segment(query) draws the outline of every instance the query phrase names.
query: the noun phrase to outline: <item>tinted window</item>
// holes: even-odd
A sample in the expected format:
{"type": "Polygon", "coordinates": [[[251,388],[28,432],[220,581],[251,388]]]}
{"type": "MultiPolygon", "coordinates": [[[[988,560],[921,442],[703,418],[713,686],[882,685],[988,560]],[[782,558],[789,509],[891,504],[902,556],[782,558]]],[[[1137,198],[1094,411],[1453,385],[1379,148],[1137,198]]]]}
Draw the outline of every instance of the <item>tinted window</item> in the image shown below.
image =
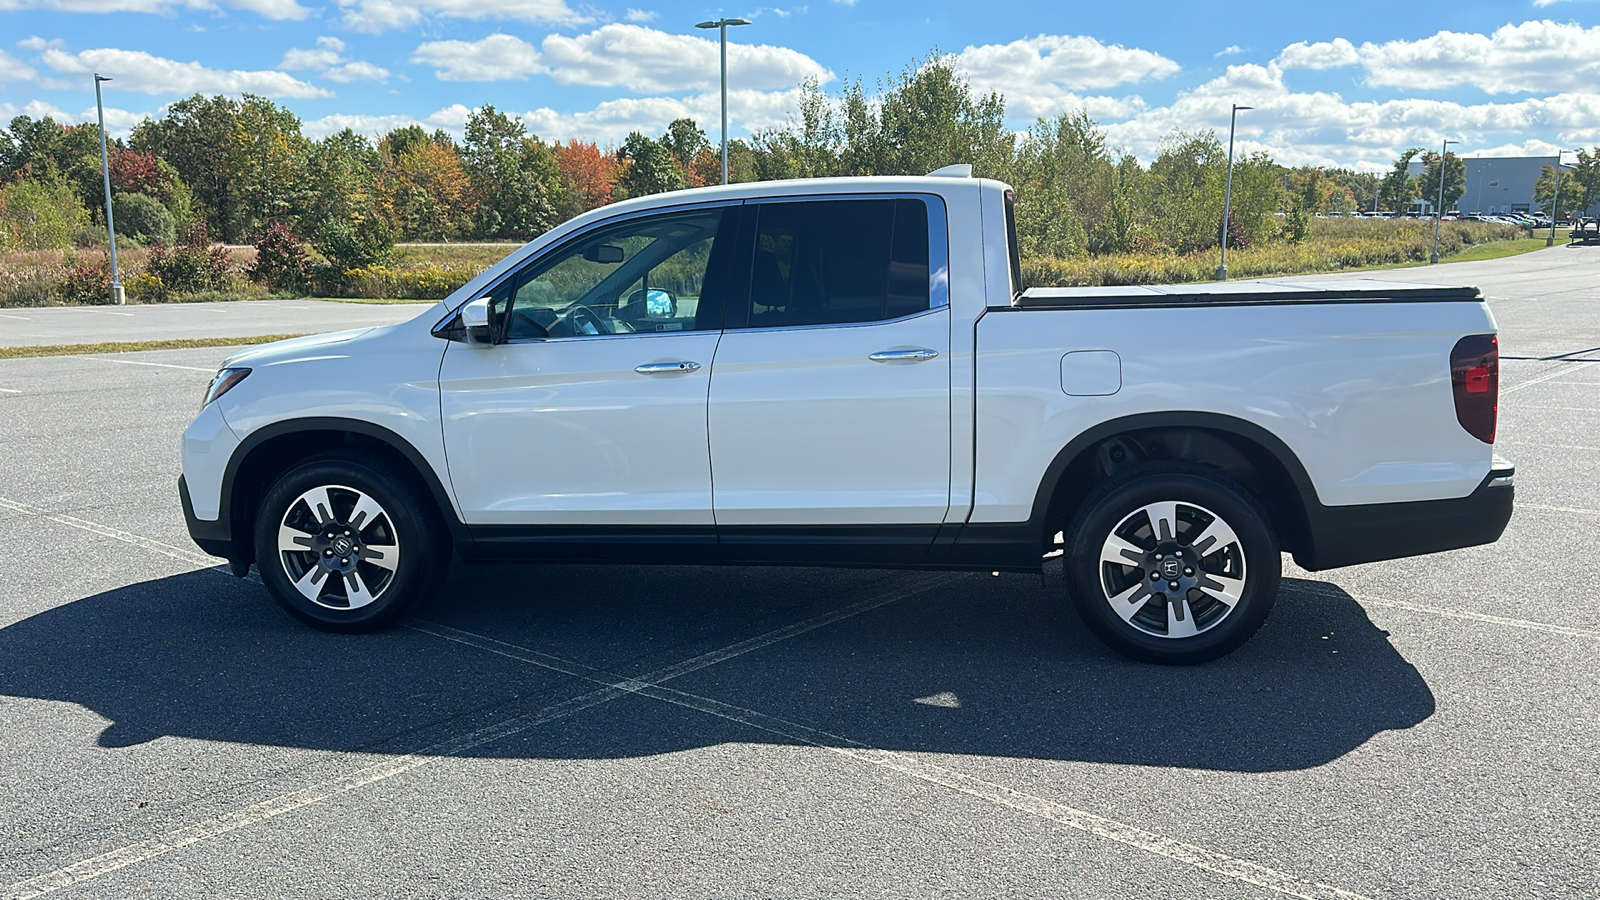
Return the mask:
{"type": "Polygon", "coordinates": [[[721,327],[720,305],[706,301],[713,288],[713,249],[724,214],[722,209],[704,209],[681,213],[636,219],[592,231],[538,261],[498,291],[493,304],[497,317],[509,306],[508,339],[597,335],[642,332],[658,333],[721,327]]]}
{"type": "Polygon", "coordinates": [[[768,327],[881,321],[919,312],[930,308],[928,215],[924,202],[913,199],[772,202],[758,205],[747,327],[768,327]]]}

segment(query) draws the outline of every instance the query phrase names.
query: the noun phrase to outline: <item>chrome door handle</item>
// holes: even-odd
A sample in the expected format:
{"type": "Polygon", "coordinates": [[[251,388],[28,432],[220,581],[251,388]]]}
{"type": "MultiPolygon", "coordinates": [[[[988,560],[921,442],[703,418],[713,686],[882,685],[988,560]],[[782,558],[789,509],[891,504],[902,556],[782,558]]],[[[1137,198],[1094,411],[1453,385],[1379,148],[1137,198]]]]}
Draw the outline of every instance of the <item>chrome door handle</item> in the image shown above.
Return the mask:
{"type": "Polygon", "coordinates": [[[935,358],[940,354],[935,350],[924,348],[913,349],[884,351],[871,354],[868,358],[872,361],[883,362],[908,360],[909,361],[920,361],[935,358]]]}
{"type": "Polygon", "coordinates": [[[636,367],[635,371],[640,374],[685,373],[697,371],[701,366],[698,362],[690,361],[675,361],[667,362],[647,363],[636,367]]]}

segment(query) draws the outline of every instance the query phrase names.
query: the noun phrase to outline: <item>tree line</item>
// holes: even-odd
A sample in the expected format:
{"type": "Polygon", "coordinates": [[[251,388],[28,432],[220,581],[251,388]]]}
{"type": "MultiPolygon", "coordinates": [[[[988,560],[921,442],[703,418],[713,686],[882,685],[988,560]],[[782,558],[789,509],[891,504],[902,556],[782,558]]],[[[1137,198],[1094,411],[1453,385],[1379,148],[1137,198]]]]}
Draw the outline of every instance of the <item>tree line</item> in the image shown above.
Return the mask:
{"type": "MultiPolygon", "coordinates": [[[[542,141],[519,120],[488,105],[469,114],[462,139],[413,124],[374,140],[348,129],[313,141],[292,111],[248,93],[240,98],[196,95],[178,102],[110,146],[109,165],[118,235],[148,244],[228,243],[306,241],[336,267],[353,268],[385,261],[397,241],[524,241],[583,211],[621,199],[718,182],[721,159],[693,120],[679,118],[654,138],[635,131],[618,146],[542,141]]],[[[798,112],[789,124],[729,143],[730,181],[829,176],[919,174],[959,161],[1016,187],[1019,235],[1025,256],[1064,258],[1119,252],[1193,253],[1216,246],[1226,226],[1232,247],[1305,239],[1309,217],[1374,208],[1404,212],[1419,198],[1436,198],[1442,177],[1448,209],[1464,192],[1462,160],[1415,148],[1404,152],[1384,177],[1341,169],[1280,166],[1265,152],[1235,158],[1231,216],[1222,222],[1227,151],[1213,131],[1170,134],[1148,164],[1110,143],[1104,130],[1083,111],[1040,119],[1021,135],[1006,128],[1003,96],[975,93],[947,61],[935,54],[878,83],[872,92],[859,80],[828,94],[814,81],[803,86],[798,112]],[[1409,164],[1420,157],[1425,170],[1413,178],[1409,164]]],[[[0,250],[103,245],[103,200],[97,127],[18,116],[0,134],[0,250]]],[[[1562,175],[1563,211],[1600,203],[1600,148],[1580,152],[1578,168],[1562,175]]],[[[1556,182],[1547,166],[1548,195],[1556,182]]]]}

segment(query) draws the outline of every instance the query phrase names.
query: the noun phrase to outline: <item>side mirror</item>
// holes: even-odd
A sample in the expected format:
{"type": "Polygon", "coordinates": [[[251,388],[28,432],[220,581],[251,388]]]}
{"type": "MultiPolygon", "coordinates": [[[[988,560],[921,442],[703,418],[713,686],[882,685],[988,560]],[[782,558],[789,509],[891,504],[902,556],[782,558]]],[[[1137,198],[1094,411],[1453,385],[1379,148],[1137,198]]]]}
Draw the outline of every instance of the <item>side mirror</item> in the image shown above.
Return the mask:
{"type": "Polygon", "coordinates": [[[492,336],[490,326],[491,298],[483,297],[471,301],[462,308],[460,314],[461,322],[466,334],[468,345],[485,346],[492,344],[492,336]]]}

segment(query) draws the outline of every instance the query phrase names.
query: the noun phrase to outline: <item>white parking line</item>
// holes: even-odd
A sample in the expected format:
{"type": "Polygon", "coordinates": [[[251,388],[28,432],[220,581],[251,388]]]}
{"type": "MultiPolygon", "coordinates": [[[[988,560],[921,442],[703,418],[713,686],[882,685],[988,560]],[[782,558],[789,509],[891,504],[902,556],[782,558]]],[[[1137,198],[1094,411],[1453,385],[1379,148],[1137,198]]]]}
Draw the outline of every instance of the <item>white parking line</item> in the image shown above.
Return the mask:
{"type": "Polygon", "coordinates": [[[1600,516],[1600,510],[1553,505],[1538,504],[1519,501],[1516,505],[1519,508],[1528,508],[1541,510],[1574,513],[1595,516],[1600,516]]]}
{"type": "Polygon", "coordinates": [[[25,317],[7,314],[0,314],[0,318],[12,319],[17,320],[27,321],[32,320],[27,317],[25,317]]]}
{"type": "Polygon", "coordinates": [[[61,358],[99,361],[100,362],[117,363],[203,372],[210,374],[214,374],[216,370],[212,368],[207,368],[114,358],[101,356],[83,355],[68,355],[61,358]]]}
{"type": "Polygon", "coordinates": [[[1574,372],[1600,363],[1600,362],[1585,362],[1559,366],[1544,375],[1535,377],[1504,389],[1501,393],[1502,397],[1531,386],[1553,380],[1570,374],[1574,372]]]}
{"type": "Polygon", "coordinates": [[[0,497],[0,508],[46,519],[61,524],[127,543],[147,551],[211,569],[219,564],[217,559],[195,551],[173,546],[135,534],[72,516],[58,513],[23,502],[0,497]]]}
{"type": "Polygon", "coordinates": [[[670,677],[631,679],[551,655],[437,623],[425,622],[408,626],[448,640],[598,683],[630,687],[634,693],[748,726],[981,799],[1233,879],[1306,900],[1366,900],[1361,895],[1278,871],[1255,862],[1175,840],[1150,831],[908,756],[725,702],[661,685],[670,677]]]}
{"type": "MultiPolygon", "coordinates": [[[[256,803],[201,824],[188,826],[11,885],[0,893],[0,900],[27,900],[97,877],[405,773],[631,693],[698,710],[929,782],[1227,877],[1305,900],[1367,900],[1362,895],[1281,872],[1251,861],[1190,844],[917,759],[663,685],[666,681],[931,589],[950,576],[931,576],[911,585],[681,662],[638,678],[624,678],[586,665],[420,619],[406,627],[603,685],[598,689],[527,715],[515,717],[396,758],[256,803]]],[[[219,571],[213,558],[124,531],[1,497],[0,507],[34,515],[219,571]]],[[[1585,638],[1600,638],[1599,631],[1358,596],[1357,601],[1417,612],[1585,638]]],[[[1345,596],[1304,584],[1292,588],[1338,600],[1345,596]]]]}
{"type": "Polygon", "coordinates": [[[1465,620],[1506,626],[1565,636],[1594,639],[1600,639],[1600,630],[1572,627],[1521,619],[1497,616],[1464,610],[1457,610],[1347,592],[1336,592],[1304,584],[1290,586],[1290,590],[1297,590],[1331,599],[1343,600],[1347,595],[1363,605],[1372,605],[1465,620]]]}
{"type": "MultiPolygon", "coordinates": [[[[246,827],[461,754],[549,722],[634,693],[656,681],[677,677],[928,590],[950,576],[931,576],[915,582],[915,586],[889,592],[693,658],[636,679],[620,679],[589,692],[529,714],[513,717],[407,754],[234,810],[199,824],[172,829],[159,837],[131,844],[13,884],[0,891],[0,900],[29,900],[246,827]]],[[[0,506],[31,514],[121,540],[166,555],[182,558],[199,556],[161,543],[73,517],[53,514],[32,505],[0,498],[0,506]]]]}
{"type": "Polygon", "coordinates": [[[17,394],[24,393],[20,390],[16,389],[10,389],[0,388],[0,393],[4,393],[17,394]]]}

